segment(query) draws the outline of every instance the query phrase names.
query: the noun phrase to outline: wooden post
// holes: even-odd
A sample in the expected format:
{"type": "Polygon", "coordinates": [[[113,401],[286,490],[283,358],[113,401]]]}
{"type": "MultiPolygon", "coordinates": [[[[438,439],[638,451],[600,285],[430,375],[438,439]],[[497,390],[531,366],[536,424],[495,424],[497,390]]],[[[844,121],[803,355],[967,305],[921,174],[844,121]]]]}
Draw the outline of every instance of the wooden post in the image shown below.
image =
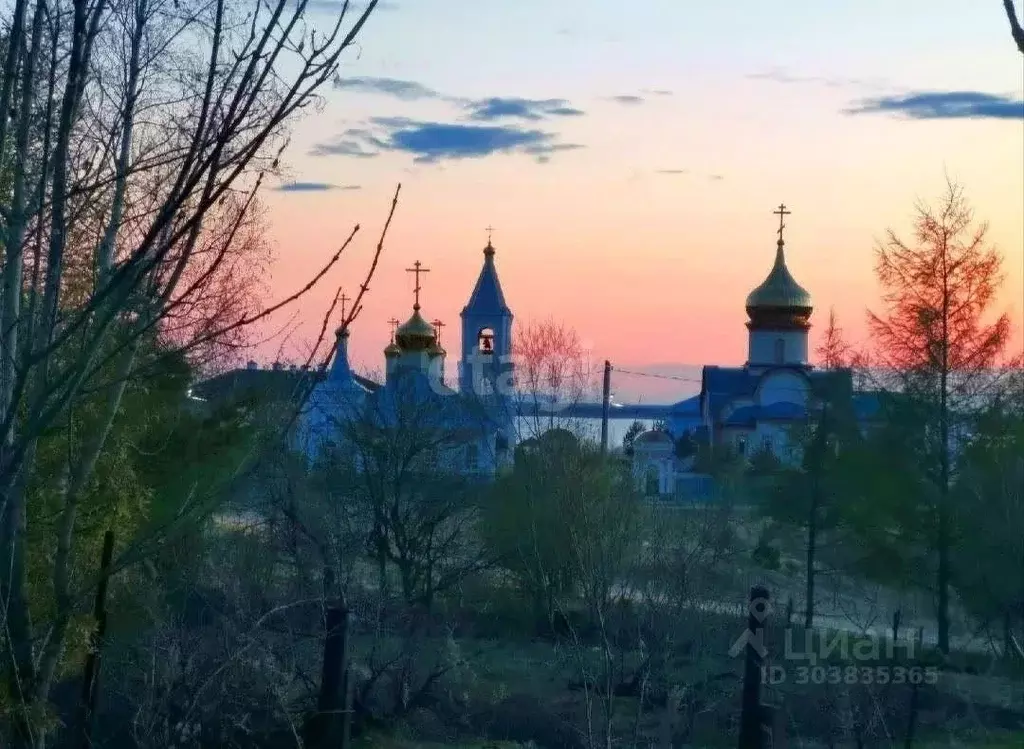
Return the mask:
{"type": "Polygon", "coordinates": [[[347,675],[348,628],[349,612],[344,606],[336,605],[328,608],[326,614],[326,636],[324,645],[321,682],[316,714],[312,718],[307,736],[310,747],[328,747],[340,749],[347,749],[351,722],[348,714],[350,693],[347,675]]]}
{"type": "Polygon", "coordinates": [[[84,749],[89,749],[93,746],[92,737],[92,725],[96,707],[98,687],[98,679],[107,619],[105,605],[114,541],[114,534],[112,530],[107,530],[104,537],[100,567],[100,576],[94,603],[94,616],[96,623],[89,652],[86,658],[80,696],[76,711],[76,723],[79,734],[79,745],[84,749]]]}
{"type": "Polygon", "coordinates": [[[763,657],[765,653],[764,644],[764,636],[769,596],[767,588],[760,586],[753,586],[750,590],[749,598],[747,631],[745,635],[745,656],[739,740],[738,745],[739,749],[764,749],[765,744],[763,730],[764,711],[761,704],[761,685],[763,657]]]}
{"type": "Polygon", "coordinates": [[[602,410],[601,441],[601,454],[607,454],[608,448],[609,417],[610,403],[611,366],[610,361],[605,360],[604,364],[603,381],[602,410]]]}

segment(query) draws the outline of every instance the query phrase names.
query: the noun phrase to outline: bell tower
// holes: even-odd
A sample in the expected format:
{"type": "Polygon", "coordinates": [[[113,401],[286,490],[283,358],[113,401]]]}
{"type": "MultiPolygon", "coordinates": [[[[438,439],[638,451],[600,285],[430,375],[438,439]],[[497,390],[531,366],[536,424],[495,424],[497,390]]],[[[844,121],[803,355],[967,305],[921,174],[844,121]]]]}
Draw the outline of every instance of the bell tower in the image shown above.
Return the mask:
{"type": "Polygon", "coordinates": [[[505,300],[495,265],[495,250],[490,239],[490,229],[488,229],[488,242],[483,251],[484,263],[469,300],[461,313],[462,331],[462,354],[459,369],[459,390],[466,394],[475,394],[481,397],[495,395],[511,396],[512,392],[501,392],[510,388],[513,366],[511,359],[513,315],[505,300]]]}

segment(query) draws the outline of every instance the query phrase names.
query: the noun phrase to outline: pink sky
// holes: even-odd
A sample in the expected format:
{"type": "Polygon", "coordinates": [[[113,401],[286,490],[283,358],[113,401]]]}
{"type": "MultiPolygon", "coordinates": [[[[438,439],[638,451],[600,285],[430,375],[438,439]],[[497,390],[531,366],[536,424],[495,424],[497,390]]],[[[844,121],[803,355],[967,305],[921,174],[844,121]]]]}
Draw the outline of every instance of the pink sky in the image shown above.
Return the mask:
{"type": "MultiPolygon", "coordinates": [[[[401,202],[361,317],[353,326],[350,348],[354,365],[378,370],[391,316],[406,319],[411,311],[412,276],[402,271],[418,258],[432,271],[423,280],[423,313],[446,321],[444,344],[457,359],[459,314],[479,273],[487,225],[493,225],[500,281],[518,321],[552,317],[577,330],[596,358],[627,365],[741,363],[745,355],[744,298],[766,275],[774,258],[775,206],[784,201],[791,210],[786,233],[789,269],[815,300],[814,336],[824,327],[830,306],[855,342],[865,336],[865,309],[877,303],[872,247],[888,227],[909,236],[915,199],[937,200],[947,173],[960,182],[1005,258],[1006,283],[1000,303],[1019,323],[1024,302],[1024,114],[916,119],[892,112],[852,115],[844,112],[862,99],[928,92],[976,92],[1020,101],[1021,66],[998,6],[966,12],[962,4],[907,1],[931,21],[874,37],[869,24],[848,22],[879,3],[839,3],[843,11],[829,15],[802,1],[819,33],[765,15],[758,28],[776,39],[730,55],[722,9],[693,17],[679,41],[637,21],[616,25],[599,12],[588,15],[590,32],[570,33],[569,21],[550,18],[536,34],[536,53],[564,78],[542,75],[535,59],[517,73],[506,70],[526,53],[521,45],[504,44],[487,24],[517,28],[529,14],[499,11],[493,2],[479,20],[492,55],[478,65],[459,65],[468,53],[451,51],[423,25],[441,24],[440,13],[421,15],[407,2],[371,18],[363,56],[341,71],[346,76],[414,82],[437,94],[408,100],[372,91],[372,85],[326,92],[327,106],[299,123],[288,159],[295,181],[359,188],[268,192],[265,197],[277,252],[272,288],[281,295],[304,283],[358,222],[363,228],[342,263],[304,303],[288,339],[260,347],[264,359],[299,357],[338,286],[353,295],[370,258],[397,182],[403,183],[401,202]],[[553,122],[520,121],[522,128],[542,129],[582,148],[552,152],[549,164],[518,152],[415,163],[409,150],[394,146],[371,159],[308,153],[371,117],[404,117],[419,123],[457,123],[450,100],[492,97],[559,99],[586,113],[553,122]],[[402,44],[415,31],[433,39],[430,50],[402,44]],[[628,104],[609,99],[625,93],[643,100],[628,104]]],[[[438,0],[444,6],[467,5],[463,0],[438,0]]],[[[667,14],[676,6],[653,2],[667,14]]],[[[1024,349],[1020,324],[1015,344],[1024,349]]]]}

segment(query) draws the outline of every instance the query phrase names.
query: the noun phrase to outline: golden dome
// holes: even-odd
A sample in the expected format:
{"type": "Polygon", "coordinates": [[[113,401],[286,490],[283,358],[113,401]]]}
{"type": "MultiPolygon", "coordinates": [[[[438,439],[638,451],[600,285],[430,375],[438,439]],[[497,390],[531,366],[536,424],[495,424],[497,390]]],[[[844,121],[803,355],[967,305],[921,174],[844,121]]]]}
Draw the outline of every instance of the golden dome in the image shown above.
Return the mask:
{"type": "Polygon", "coordinates": [[[436,344],[436,333],[434,327],[423,318],[419,311],[419,307],[415,304],[413,315],[403,324],[398,327],[395,336],[398,347],[403,351],[424,351],[436,344]]]}
{"type": "Polygon", "coordinates": [[[796,282],[786,265],[785,261],[783,240],[778,240],[777,251],[774,265],[765,281],[752,291],[746,299],[746,306],[747,310],[768,308],[783,309],[811,309],[811,298],[808,292],[796,282]]]}

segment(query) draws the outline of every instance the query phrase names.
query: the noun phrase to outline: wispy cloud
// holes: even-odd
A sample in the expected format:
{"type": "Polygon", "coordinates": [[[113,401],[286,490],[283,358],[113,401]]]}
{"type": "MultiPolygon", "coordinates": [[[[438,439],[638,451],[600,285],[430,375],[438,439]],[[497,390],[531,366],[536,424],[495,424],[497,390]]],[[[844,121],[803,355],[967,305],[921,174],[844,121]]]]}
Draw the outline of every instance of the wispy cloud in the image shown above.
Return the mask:
{"type": "Polygon", "coordinates": [[[637,95],[624,94],[622,95],[617,95],[609,97],[609,100],[625,105],[638,105],[644,103],[645,99],[641,96],[637,95]]]}
{"type": "Polygon", "coordinates": [[[701,177],[711,181],[720,181],[724,179],[723,175],[714,173],[709,174],[705,173],[696,173],[689,169],[685,168],[664,168],[656,170],[657,174],[669,176],[692,176],[701,177]]]}
{"type": "Polygon", "coordinates": [[[366,130],[347,130],[342,136],[334,140],[316,144],[309,152],[314,156],[327,156],[338,155],[362,159],[373,158],[379,155],[378,151],[370,150],[367,146],[373,144],[373,136],[366,130]]]}
{"type": "Polygon", "coordinates": [[[356,77],[344,78],[337,75],[333,82],[334,89],[350,90],[388,95],[406,101],[443,98],[439,92],[415,81],[377,77],[356,77]]]}
{"type": "Polygon", "coordinates": [[[371,120],[374,130],[347,131],[339,141],[319,145],[314,150],[315,154],[344,153],[348,155],[375,156],[383,152],[400,152],[411,154],[417,163],[436,163],[446,160],[482,158],[498,154],[526,154],[542,164],[549,161],[554,154],[565,151],[579,149],[582,145],[559,142],[557,134],[546,131],[509,126],[434,122],[395,117],[381,117],[371,120]]]}
{"type": "Polygon", "coordinates": [[[870,88],[875,89],[884,88],[888,85],[886,81],[878,79],[847,77],[812,76],[792,74],[781,68],[772,68],[767,70],[748,74],[747,79],[762,80],[782,84],[818,85],[833,88],[870,88]]]}
{"type": "Polygon", "coordinates": [[[974,91],[951,91],[947,92],[917,92],[862,100],[843,111],[848,114],[887,114],[900,115],[906,118],[920,120],[949,119],[985,119],[1024,120],[1024,100],[998,95],[974,91]]]}
{"type": "Polygon", "coordinates": [[[477,121],[492,121],[503,119],[539,120],[548,117],[580,116],[584,114],[582,110],[572,107],[565,99],[546,99],[540,100],[511,97],[492,97],[483,99],[467,101],[464,106],[468,113],[469,119],[477,121]]]}
{"type": "Polygon", "coordinates": [[[284,192],[317,192],[337,190],[346,191],[357,190],[361,189],[361,185],[338,185],[322,182],[292,182],[282,184],[274,188],[275,191],[284,192]]]}
{"type": "Polygon", "coordinates": [[[641,93],[647,94],[651,94],[657,96],[669,96],[673,95],[673,91],[666,89],[643,89],[641,93]]]}
{"type": "Polygon", "coordinates": [[[399,117],[378,117],[361,126],[348,129],[332,140],[316,144],[311,151],[312,156],[339,155],[360,158],[372,158],[386,152],[405,152],[413,155],[415,162],[436,163],[443,160],[478,158],[504,153],[519,153],[531,156],[539,163],[548,162],[555,153],[582,148],[579,144],[560,142],[558,134],[547,129],[526,128],[513,123],[537,122],[583,116],[584,112],[566,100],[557,98],[541,99],[495,96],[478,99],[448,96],[416,81],[387,78],[336,78],[334,88],[382,94],[406,101],[435,100],[454,105],[456,114],[455,121],[447,122],[399,117]]]}

